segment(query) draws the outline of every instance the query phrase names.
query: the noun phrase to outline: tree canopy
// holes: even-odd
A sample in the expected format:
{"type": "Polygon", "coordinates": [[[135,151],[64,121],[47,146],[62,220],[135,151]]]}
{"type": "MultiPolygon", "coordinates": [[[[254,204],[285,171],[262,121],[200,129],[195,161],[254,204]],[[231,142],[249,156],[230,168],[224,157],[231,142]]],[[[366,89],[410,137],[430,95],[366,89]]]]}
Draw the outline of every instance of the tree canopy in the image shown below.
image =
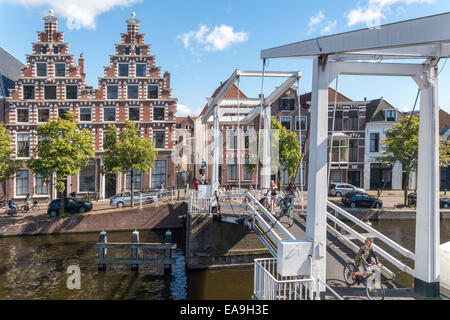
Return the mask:
{"type": "Polygon", "coordinates": [[[48,122],[37,127],[37,134],[39,138],[39,142],[34,149],[35,156],[28,160],[28,167],[38,174],[47,179],[51,178],[54,173],[56,177],[56,182],[55,186],[58,191],[63,193],[65,189],[64,181],[68,176],[79,174],[81,169],[85,167],[95,154],[91,132],[86,129],[79,130],[75,122],[76,114],[67,112],[64,118],[60,118],[48,122]]]}
{"type": "Polygon", "coordinates": [[[0,123],[0,182],[4,182],[14,176],[17,171],[22,167],[22,162],[18,160],[13,159],[12,156],[14,153],[14,149],[10,146],[12,142],[12,137],[10,134],[8,129],[4,123],[0,123]]]}
{"type": "MultiPolygon", "coordinates": [[[[102,174],[111,173],[117,174],[120,173],[129,173],[131,178],[131,194],[134,194],[134,170],[142,171],[142,172],[146,171],[151,167],[153,168],[157,155],[157,151],[154,146],[152,141],[148,139],[139,137],[135,123],[131,121],[127,121],[124,130],[119,133],[117,138],[117,128],[114,124],[109,127],[106,133],[104,144],[105,155],[103,157],[103,164],[101,170],[102,174]]],[[[134,206],[134,200],[131,196],[131,205],[134,206]]]]}

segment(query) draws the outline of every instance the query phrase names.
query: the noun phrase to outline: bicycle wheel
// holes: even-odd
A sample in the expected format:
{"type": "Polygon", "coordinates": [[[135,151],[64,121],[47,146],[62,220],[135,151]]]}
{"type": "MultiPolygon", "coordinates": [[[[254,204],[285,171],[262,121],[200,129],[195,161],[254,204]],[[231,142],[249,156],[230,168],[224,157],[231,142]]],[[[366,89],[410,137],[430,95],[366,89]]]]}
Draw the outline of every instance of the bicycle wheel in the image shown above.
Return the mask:
{"type": "Polygon", "coordinates": [[[344,267],[343,276],[344,274],[344,279],[348,286],[353,286],[356,282],[356,278],[352,278],[352,273],[358,271],[358,269],[354,262],[347,262],[344,267]]]}
{"type": "Polygon", "coordinates": [[[369,278],[366,282],[366,294],[369,300],[384,300],[385,295],[385,291],[381,283],[377,281],[373,278],[369,278]]]}
{"type": "Polygon", "coordinates": [[[288,213],[289,225],[292,225],[294,222],[294,207],[292,206],[290,206],[288,210],[288,213]]]}
{"type": "Polygon", "coordinates": [[[39,211],[40,210],[40,206],[37,204],[36,204],[32,206],[31,209],[33,211],[39,211]]]}

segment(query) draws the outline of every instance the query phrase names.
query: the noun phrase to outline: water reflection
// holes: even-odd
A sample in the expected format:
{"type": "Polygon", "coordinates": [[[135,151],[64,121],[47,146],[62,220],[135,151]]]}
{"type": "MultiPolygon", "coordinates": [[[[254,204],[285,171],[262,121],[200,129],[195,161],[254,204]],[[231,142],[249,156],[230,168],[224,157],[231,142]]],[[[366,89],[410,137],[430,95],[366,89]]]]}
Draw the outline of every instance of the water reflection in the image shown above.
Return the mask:
{"type": "MultiPolygon", "coordinates": [[[[186,275],[184,271],[184,253],[180,248],[175,250],[174,255],[177,262],[171,276],[155,276],[148,273],[149,269],[142,267],[139,273],[130,272],[128,266],[108,266],[107,272],[97,272],[97,266],[92,263],[97,254],[97,249],[93,249],[93,245],[98,239],[98,234],[80,234],[76,235],[65,235],[25,237],[0,238],[0,299],[130,299],[186,299],[186,275]],[[79,265],[81,273],[81,290],[71,290],[67,288],[66,283],[69,276],[66,272],[67,268],[72,265],[79,265]]],[[[130,232],[108,233],[108,241],[115,242],[129,242],[131,236],[130,232]]],[[[148,232],[141,232],[141,242],[161,242],[164,234],[148,232]]],[[[122,251],[107,252],[112,256],[124,256],[122,251]]]]}

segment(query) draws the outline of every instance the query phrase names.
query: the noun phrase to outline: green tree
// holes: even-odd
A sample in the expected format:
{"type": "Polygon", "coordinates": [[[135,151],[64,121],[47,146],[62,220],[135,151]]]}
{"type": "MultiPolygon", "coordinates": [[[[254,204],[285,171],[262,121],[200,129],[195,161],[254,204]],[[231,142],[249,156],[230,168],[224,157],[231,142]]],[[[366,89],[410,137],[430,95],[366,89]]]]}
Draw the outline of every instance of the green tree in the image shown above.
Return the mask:
{"type": "MultiPolygon", "coordinates": [[[[4,186],[5,181],[13,177],[18,170],[22,167],[22,161],[12,159],[12,155],[14,154],[14,149],[10,147],[12,141],[12,137],[10,134],[8,129],[4,123],[0,123],[0,183],[4,186]]],[[[5,198],[6,196],[6,189],[4,188],[5,198]]]]}
{"type": "MultiPolygon", "coordinates": [[[[408,188],[408,182],[412,172],[417,172],[419,140],[419,117],[414,115],[411,117],[407,117],[400,121],[400,123],[393,125],[392,129],[385,132],[387,138],[382,140],[384,144],[382,153],[383,157],[377,157],[376,159],[385,165],[394,166],[396,162],[400,163],[405,174],[406,182],[403,187],[404,195],[404,203],[407,204],[408,188]]],[[[450,163],[450,150],[449,145],[441,140],[440,145],[440,162],[441,166],[450,163]]]]}
{"type": "Polygon", "coordinates": [[[119,133],[117,140],[117,129],[115,125],[111,125],[107,131],[104,146],[105,154],[103,157],[103,165],[101,169],[102,174],[111,173],[116,174],[130,172],[131,194],[131,206],[134,207],[134,170],[147,171],[150,167],[154,168],[154,164],[157,154],[157,150],[155,149],[152,141],[138,136],[137,129],[134,122],[130,121],[126,121],[125,129],[119,133]]]}
{"type": "Polygon", "coordinates": [[[37,135],[41,138],[34,150],[35,156],[28,160],[28,167],[48,180],[55,176],[56,180],[55,187],[62,194],[61,201],[61,208],[64,208],[65,199],[64,192],[66,187],[64,182],[68,176],[79,174],[81,169],[85,167],[95,154],[91,132],[86,129],[79,130],[75,122],[76,116],[74,113],[67,112],[64,118],[59,118],[55,121],[50,121],[37,127],[37,135]]]}

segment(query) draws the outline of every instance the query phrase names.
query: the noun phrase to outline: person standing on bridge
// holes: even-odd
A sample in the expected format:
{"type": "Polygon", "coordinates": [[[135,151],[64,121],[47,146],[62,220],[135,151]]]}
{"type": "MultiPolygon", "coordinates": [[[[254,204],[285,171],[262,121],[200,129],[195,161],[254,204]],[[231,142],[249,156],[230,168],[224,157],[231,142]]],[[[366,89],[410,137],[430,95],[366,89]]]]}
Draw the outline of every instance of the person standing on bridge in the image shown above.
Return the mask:
{"type": "Polygon", "coordinates": [[[359,270],[359,271],[351,273],[354,280],[358,276],[365,276],[368,270],[367,267],[372,265],[372,258],[380,269],[381,265],[377,256],[373,250],[372,246],[373,242],[372,238],[367,238],[364,243],[364,246],[361,247],[357,254],[355,258],[355,263],[359,270]]]}
{"type": "Polygon", "coordinates": [[[271,180],[270,187],[270,193],[271,197],[270,198],[270,202],[271,214],[273,214],[273,216],[276,212],[276,203],[277,189],[277,185],[276,185],[274,180],[271,180]]]}

